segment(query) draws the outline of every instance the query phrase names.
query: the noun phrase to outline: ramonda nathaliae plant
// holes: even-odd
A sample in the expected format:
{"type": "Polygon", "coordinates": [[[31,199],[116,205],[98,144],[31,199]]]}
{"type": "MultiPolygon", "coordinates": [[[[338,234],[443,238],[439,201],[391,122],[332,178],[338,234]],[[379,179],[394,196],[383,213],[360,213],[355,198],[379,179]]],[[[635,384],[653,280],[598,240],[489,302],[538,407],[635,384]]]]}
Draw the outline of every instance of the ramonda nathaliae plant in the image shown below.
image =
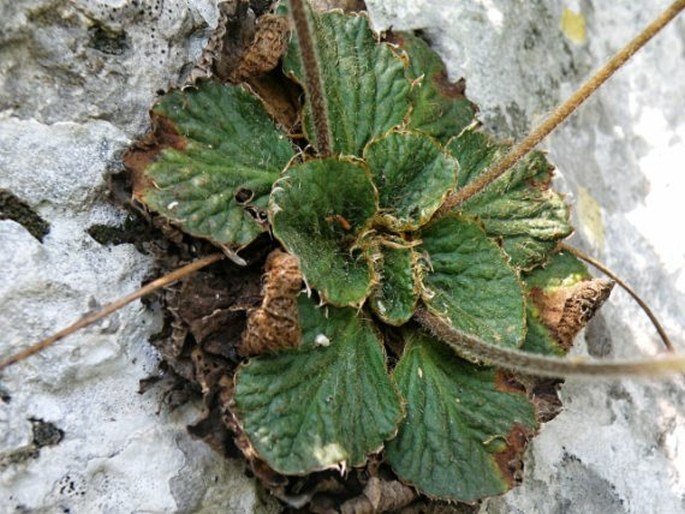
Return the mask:
{"type": "Polygon", "coordinates": [[[656,372],[660,369],[682,369],[682,358],[622,365],[562,361],[575,336],[608,296],[614,282],[592,278],[576,253],[562,243],[573,231],[564,197],[550,188],[553,168],[541,152],[530,151],[540,137],[504,166],[512,147],[485,133],[475,120],[475,108],[457,85],[444,82],[444,64],[420,37],[407,33],[373,34],[364,14],[316,13],[300,2],[279,6],[271,16],[294,19],[295,30],[281,60],[283,74],[302,88],[302,104],[293,125],[280,118],[271,100],[247,86],[206,81],[165,95],[152,109],[153,133],[127,155],[135,200],[187,234],[213,243],[236,263],[244,264],[242,253],[266,233],[281,247],[269,256],[261,306],[250,309],[240,352],[245,359],[224,384],[227,416],[247,455],[283,475],[305,475],[325,469],[359,467],[379,452],[399,479],[431,498],[470,502],[505,492],[519,480],[519,461],[527,440],[536,433],[540,420],[530,393],[534,381],[517,377],[512,371],[553,377],[576,373],[656,372]]]}

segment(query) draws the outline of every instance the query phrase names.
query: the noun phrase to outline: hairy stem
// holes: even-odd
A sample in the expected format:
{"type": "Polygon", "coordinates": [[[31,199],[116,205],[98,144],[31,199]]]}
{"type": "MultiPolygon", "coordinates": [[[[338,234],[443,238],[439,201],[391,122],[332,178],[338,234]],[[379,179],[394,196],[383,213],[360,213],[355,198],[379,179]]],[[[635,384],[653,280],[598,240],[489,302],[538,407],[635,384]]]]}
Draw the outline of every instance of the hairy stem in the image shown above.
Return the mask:
{"type": "Polygon", "coordinates": [[[599,261],[579,250],[566,244],[559,245],[561,249],[570,253],[580,259],[590,264],[601,271],[606,275],[612,279],[634,299],[647,315],[656,329],[668,351],[673,352],[674,347],[668,335],[656,316],[644,300],[639,296],[637,292],[619,277],[611,270],[599,261]]]}
{"type": "Polygon", "coordinates": [[[506,155],[476,180],[450,195],[435,215],[438,218],[445,215],[467,200],[478,194],[512,167],[564,121],[588,98],[621,67],[634,54],[681,12],[685,7],[685,0],[676,0],[640,33],[618,52],[563,103],[544,121],[506,155]]]}
{"type": "Polygon", "coordinates": [[[305,78],[305,90],[311,107],[318,149],[321,157],[328,157],[331,153],[331,140],[328,119],[328,108],[323,92],[323,84],[320,73],[314,42],[314,37],[310,29],[305,0],[290,0],[290,11],[299,43],[305,78]]]}
{"type": "Polygon", "coordinates": [[[216,253],[197,260],[151,282],[134,292],[106,305],[98,311],[84,316],[74,323],[45,339],[32,345],[25,349],[0,361],[0,371],[45,349],[78,330],[86,327],[115,312],[130,303],[142,297],[181,279],[207,266],[223,259],[225,255],[221,253],[216,253]]]}
{"type": "Polygon", "coordinates": [[[422,306],[417,309],[414,318],[435,336],[450,346],[457,354],[466,359],[524,374],[543,377],[562,378],[572,376],[579,376],[600,378],[634,376],[644,376],[651,377],[684,372],[685,368],[685,355],[670,355],[666,357],[633,360],[597,361],[575,358],[568,359],[549,357],[497,346],[487,343],[480,339],[457,330],[440,317],[429,312],[422,306]]]}

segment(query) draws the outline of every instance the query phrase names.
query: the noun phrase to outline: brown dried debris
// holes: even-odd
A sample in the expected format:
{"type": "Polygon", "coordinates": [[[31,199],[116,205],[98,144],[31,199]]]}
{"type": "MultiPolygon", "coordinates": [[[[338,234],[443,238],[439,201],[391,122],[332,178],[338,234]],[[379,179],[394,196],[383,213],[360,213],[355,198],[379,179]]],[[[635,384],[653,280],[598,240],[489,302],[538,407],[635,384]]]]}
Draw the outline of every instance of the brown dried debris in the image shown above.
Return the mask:
{"type": "Polygon", "coordinates": [[[417,497],[417,493],[413,488],[403,484],[396,480],[389,481],[383,480],[377,477],[371,477],[366,485],[362,494],[358,497],[347,501],[340,506],[340,514],[371,514],[385,512],[394,512],[408,505],[417,497]]]}
{"type": "Polygon", "coordinates": [[[289,29],[289,20],[285,17],[272,14],[265,14],[256,20],[255,32],[252,42],[244,52],[235,68],[228,76],[229,82],[238,83],[244,81],[252,77],[261,75],[274,69],[287,48],[287,36],[289,29]]]}
{"type": "Polygon", "coordinates": [[[301,335],[297,299],[302,287],[302,275],[300,271],[298,258],[280,250],[274,250],[267,258],[262,290],[263,298],[261,306],[249,311],[247,323],[239,349],[240,356],[253,356],[267,352],[296,347],[300,343],[301,335]]]}

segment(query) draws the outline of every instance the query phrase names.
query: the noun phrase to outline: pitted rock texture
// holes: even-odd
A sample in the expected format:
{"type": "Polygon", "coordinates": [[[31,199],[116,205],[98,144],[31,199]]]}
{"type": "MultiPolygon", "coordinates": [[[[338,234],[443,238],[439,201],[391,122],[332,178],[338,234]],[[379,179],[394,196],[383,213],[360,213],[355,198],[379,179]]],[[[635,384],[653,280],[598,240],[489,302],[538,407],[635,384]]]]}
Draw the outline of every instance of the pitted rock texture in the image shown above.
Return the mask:
{"type": "MultiPolygon", "coordinates": [[[[148,111],[158,92],[183,82],[218,16],[213,1],[150,0],[110,1],[27,0],[0,4],[0,189],[20,201],[49,225],[42,242],[26,229],[32,216],[3,216],[0,223],[0,354],[5,356],[62,328],[85,313],[136,289],[153,272],[151,256],[140,253],[132,244],[103,245],[87,233],[93,225],[120,226],[127,213],[107,201],[107,176],[120,170],[121,153],[148,128],[148,111]]],[[[188,434],[185,427],[199,416],[199,406],[190,404],[171,412],[163,408],[160,388],[139,395],[138,381],[157,372],[158,357],[147,340],[161,328],[161,314],[137,302],[106,319],[74,335],[44,353],[3,372],[0,378],[0,503],[2,512],[274,512],[275,504],[259,497],[254,482],[244,476],[241,462],[228,461],[188,434]],[[48,427],[62,437],[38,438],[35,427],[48,427]]]]}

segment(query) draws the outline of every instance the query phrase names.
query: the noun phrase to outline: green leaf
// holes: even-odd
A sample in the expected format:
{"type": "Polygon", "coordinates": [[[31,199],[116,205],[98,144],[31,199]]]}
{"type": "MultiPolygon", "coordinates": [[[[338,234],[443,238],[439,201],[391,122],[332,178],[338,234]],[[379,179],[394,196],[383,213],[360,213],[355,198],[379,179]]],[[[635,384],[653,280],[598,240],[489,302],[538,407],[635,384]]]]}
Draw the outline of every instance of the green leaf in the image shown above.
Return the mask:
{"type": "Polygon", "coordinates": [[[302,346],[296,350],[252,359],[247,365],[241,366],[236,376],[235,411],[254,449],[273,468],[280,473],[301,475],[336,466],[350,467],[364,465],[368,454],[379,451],[383,446],[383,442],[395,434],[403,413],[398,393],[387,372],[385,354],[370,322],[361,318],[355,309],[315,308],[313,301],[301,296],[299,305],[303,336],[302,346]]]}
{"type": "MultiPolygon", "coordinates": [[[[521,269],[530,269],[545,261],[560,240],[571,234],[572,228],[569,223],[569,211],[561,195],[549,189],[552,173],[552,167],[541,152],[532,152],[482,192],[462,204],[460,212],[477,217],[482,221],[487,233],[492,236],[501,237],[504,251],[511,257],[512,264],[521,269]]],[[[458,189],[471,183],[507,152],[511,145],[497,143],[491,136],[474,129],[468,129],[449,143],[448,148],[460,163],[460,173],[458,179],[458,189]]]]}
{"type": "MultiPolygon", "coordinates": [[[[338,12],[320,13],[311,12],[310,19],[327,107],[332,149],[333,153],[359,156],[367,142],[381,135],[402,122],[409,109],[408,93],[409,83],[405,76],[405,65],[386,43],[379,43],[369,27],[368,18],[362,14],[347,15],[338,12]]],[[[297,37],[293,37],[283,62],[284,72],[294,77],[300,84],[304,84],[304,77],[297,37]]],[[[317,144],[310,105],[308,101],[305,107],[305,129],[309,140],[316,148],[317,144]]]]}
{"type": "Polygon", "coordinates": [[[393,239],[380,244],[378,253],[373,260],[379,279],[379,283],[374,289],[369,299],[372,310],[383,322],[395,326],[399,326],[407,322],[414,313],[419,296],[420,283],[418,263],[418,255],[402,241],[393,239]]]}
{"type": "Polygon", "coordinates": [[[412,105],[412,109],[408,127],[429,134],[444,144],[452,137],[457,135],[474,121],[476,107],[464,95],[464,81],[453,83],[449,82],[445,66],[438,54],[432,50],[424,40],[410,33],[391,34],[392,41],[400,46],[409,55],[408,77],[412,85],[410,96],[412,105]]]}
{"type": "Polygon", "coordinates": [[[259,101],[239,87],[205,83],[198,88],[171,92],[151,110],[156,130],[156,146],[150,159],[148,147],[137,154],[138,158],[126,160],[134,171],[135,197],[180,227],[184,232],[232,249],[244,247],[267,228],[265,211],[272,185],[294,154],[292,145],[269,117],[259,101]]]}
{"type": "Polygon", "coordinates": [[[289,252],[299,257],[303,275],[309,286],[318,290],[325,301],[338,306],[359,306],[371,291],[371,270],[368,258],[364,251],[356,247],[357,235],[367,227],[377,210],[377,194],[367,171],[362,163],[347,160],[327,159],[309,161],[292,167],[276,185],[271,197],[270,210],[274,234],[289,252]]]}
{"type": "Polygon", "coordinates": [[[506,257],[501,250],[484,232],[477,222],[456,215],[449,215],[425,227],[419,234],[423,245],[417,249],[426,253],[427,267],[424,277],[424,302],[431,311],[447,317],[455,328],[495,344],[512,347],[519,347],[525,334],[525,304],[521,285],[515,271],[507,264],[506,257]]]}
{"type": "Polygon", "coordinates": [[[380,209],[379,222],[396,231],[415,230],[427,222],[442,203],[456,182],[458,163],[430,138],[417,133],[394,131],[368,144],[364,151],[364,158],[370,168],[375,184],[378,188],[380,209]]]}
{"type": "Polygon", "coordinates": [[[534,289],[546,290],[546,291],[558,288],[570,287],[578,283],[592,278],[585,264],[570,253],[562,251],[553,255],[545,265],[537,268],[523,277],[524,282],[527,290],[530,291],[534,289]]]}
{"type": "Polygon", "coordinates": [[[402,395],[406,400],[407,415],[396,438],[388,443],[385,454],[389,463],[402,481],[411,483],[429,496],[467,502],[503,493],[514,485],[512,462],[519,458],[525,447],[526,439],[535,432],[536,424],[533,406],[525,396],[508,384],[501,374],[492,368],[480,367],[460,359],[444,344],[422,333],[413,331],[408,333],[405,351],[393,374],[402,395]]]}

